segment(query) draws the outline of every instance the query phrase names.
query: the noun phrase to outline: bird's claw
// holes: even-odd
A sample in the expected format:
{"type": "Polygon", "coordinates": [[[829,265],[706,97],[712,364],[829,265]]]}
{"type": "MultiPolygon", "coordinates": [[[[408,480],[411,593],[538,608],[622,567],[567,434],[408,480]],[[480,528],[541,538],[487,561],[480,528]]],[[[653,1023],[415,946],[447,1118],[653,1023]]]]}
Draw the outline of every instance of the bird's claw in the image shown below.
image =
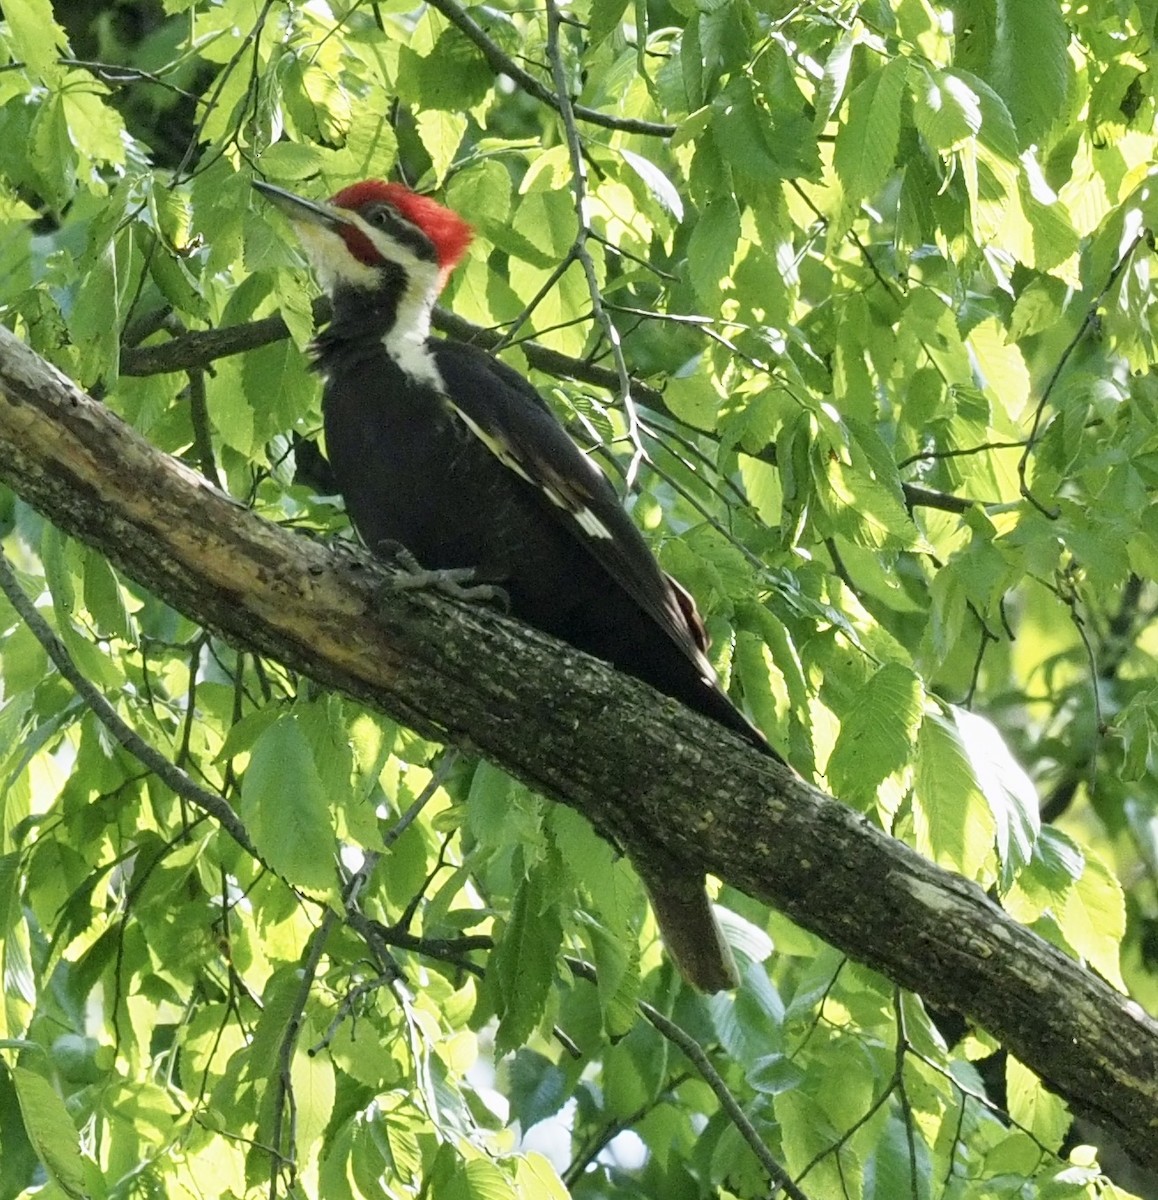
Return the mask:
{"type": "Polygon", "coordinates": [[[479,581],[477,570],[472,567],[446,568],[435,570],[424,569],[410,551],[400,543],[390,541],[381,543],[377,548],[379,556],[390,561],[396,570],[390,584],[391,589],[396,591],[435,590],[450,598],[472,603],[490,603],[509,613],[510,602],[508,593],[499,585],[479,581]]]}

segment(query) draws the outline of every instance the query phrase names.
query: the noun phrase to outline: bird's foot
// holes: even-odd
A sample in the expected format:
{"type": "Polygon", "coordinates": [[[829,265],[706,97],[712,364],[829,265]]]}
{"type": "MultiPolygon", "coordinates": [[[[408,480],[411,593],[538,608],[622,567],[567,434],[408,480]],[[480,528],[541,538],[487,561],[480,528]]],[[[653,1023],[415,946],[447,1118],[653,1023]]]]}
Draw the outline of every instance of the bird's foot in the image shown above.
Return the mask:
{"type": "Polygon", "coordinates": [[[435,590],[450,598],[472,603],[491,603],[505,612],[510,612],[509,594],[497,584],[480,581],[475,567],[447,568],[435,570],[424,569],[411,552],[398,542],[388,541],[379,544],[377,551],[379,556],[389,561],[396,569],[390,585],[393,590],[403,591],[422,590],[435,590]]]}

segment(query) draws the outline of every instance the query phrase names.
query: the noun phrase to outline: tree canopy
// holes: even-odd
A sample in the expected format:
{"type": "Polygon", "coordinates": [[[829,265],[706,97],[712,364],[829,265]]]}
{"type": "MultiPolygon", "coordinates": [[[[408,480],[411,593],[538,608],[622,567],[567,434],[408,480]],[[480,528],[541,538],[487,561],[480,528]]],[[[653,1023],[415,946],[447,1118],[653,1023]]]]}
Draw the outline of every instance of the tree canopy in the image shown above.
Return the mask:
{"type": "Polygon", "coordinates": [[[0,1200],[18,1196],[585,1197],[1104,1197],[1158,1194],[1135,1166],[1158,1167],[1158,877],[1158,586],[1158,395],[1154,382],[1155,1],[963,0],[797,6],[770,0],[547,0],[544,6],[198,0],[107,6],[6,0],[0,25],[0,321],[0,509],[0,1200]],[[256,177],[320,198],[364,177],[398,178],[463,212],[477,233],[435,322],[445,335],[483,343],[531,378],[576,438],[614,478],[664,566],[696,595],[728,687],[803,777],[799,781],[638,685],[488,611],[387,592],[316,469],[321,400],[306,348],[325,312],[290,231],[250,190],[256,177]],[[696,996],[673,973],[624,850],[675,856],[718,876],[721,919],[745,971],[736,994],[696,996]]]}

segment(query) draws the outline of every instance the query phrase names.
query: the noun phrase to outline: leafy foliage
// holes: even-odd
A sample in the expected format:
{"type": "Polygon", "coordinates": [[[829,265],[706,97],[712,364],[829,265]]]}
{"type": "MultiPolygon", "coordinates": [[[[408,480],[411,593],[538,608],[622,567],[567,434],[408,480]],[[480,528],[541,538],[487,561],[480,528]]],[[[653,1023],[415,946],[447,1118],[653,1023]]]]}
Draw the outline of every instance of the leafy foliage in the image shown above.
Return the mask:
{"type": "MultiPolygon", "coordinates": [[[[633,513],[706,613],[721,674],[794,764],[892,833],[999,895],[1010,912],[1152,1008],[1158,1001],[1158,785],[1155,781],[1158,396],[1155,387],[1153,3],[1002,0],[795,5],[580,0],[566,12],[522,6],[170,3],[159,9],[5,0],[0,28],[0,310],[5,322],[149,437],[270,519],[326,535],[345,529],[340,510],[297,472],[321,419],[306,356],[315,290],[287,231],[250,193],[254,176],[323,196],[356,178],[392,175],[443,193],[477,228],[476,244],[445,298],[458,316],[507,338],[506,359],[532,375],[579,439],[632,485],[633,513]],[[253,323],[280,312],[292,336],[184,371],[149,371],[142,353],[194,331],[253,323]],[[573,361],[554,375],[537,369],[528,338],[573,361]]],[[[581,821],[503,776],[218,641],[2,493],[5,553],[78,666],[144,740],[237,808],[263,861],[253,858],[149,775],[52,668],[27,624],[0,601],[0,954],[0,1195],[265,1195],[501,1197],[767,1195],[769,1168],[709,1082],[735,1096],[757,1141],[809,1197],[1113,1196],[1063,1106],[1016,1060],[994,1065],[978,1036],[952,1044],[920,1002],[735,892],[719,898],[747,976],[735,996],[689,995],[666,964],[634,873],[581,821]],[[711,1053],[713,1079],[664,1030],[665,1017],[711,1053]],[[564,954],[596,964],[598,984],[564,965],[564,954]]]]}

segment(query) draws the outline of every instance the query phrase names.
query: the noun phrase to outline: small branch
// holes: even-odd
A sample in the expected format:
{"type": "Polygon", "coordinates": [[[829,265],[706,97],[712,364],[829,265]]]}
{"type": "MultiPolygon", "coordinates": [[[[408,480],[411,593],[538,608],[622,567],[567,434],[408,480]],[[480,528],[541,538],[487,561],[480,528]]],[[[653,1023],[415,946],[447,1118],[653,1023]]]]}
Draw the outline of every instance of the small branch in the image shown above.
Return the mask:
{"type": "Polygon", "coordinates": [[[555,88],[557,107],[563,125],[572,168],[572,186],[579,229],[571,254],[581,265],[586,279],[595,321],[601,327],[609,345],[617,379],[618,393],[627,420],[633,453],[626,475],[627,488],[631,489],[639,467],[648,457],[642,442],[639,420],[631,390],[631,380],[618,331],[603,303],[601,290],[594,263],[586,244],[593,232],[588,211],[586,164],[570,97],[567,76],[562,57],[559,35],[561,20],[555,0],[546,0],[548,34],[547,47],[555,88]]]}
{"type": "MultiPolygon", "coordinates": [[[[636,1002],[639,1011],[656,1030],[679,1049],[692,1063],[716,1096],[722,1108],[756,1156],[775,1185],[771,1200],[781,1191],[792,1200],[808,1200],[807,1195],[797,1187],[787,1172],[771,1154],[721,1076],[694,1037],[646,1001],[641,1000],[636,1002]]],[[[565,961],[573,974],[593,984],[597,982],[596,972],[588,962],[566,955],[565,961]]]]}
{"type": "Polygon", "coordinates": [[[1029,459],[1035,447],[1043,414],[1055,386],[1074,351],[1097,321],[1098,308],[1110,290],[1114,287],[1135,251],[1148,234],[1143,228],[1134,238],[1122,254],[1109,275],[1105,284],[1089,306],[1077,330],[1064,349],[1047,382],[1035,411],[1031,429],[1018,465],[1018,475],[1021,495],[1049,519],[1056,519],[1059,514],[1056,509],[1048,509],[1036,499],[1028,485],[1026,475],[1029,459]]]}
{"type": "Polygon", "coordinates": [[[446,750],[426,786],[420,794],[383,838],[384,848],[389,849],[402,835],[433,797],[458,761],[459,753],[453,748],[446,750]]]}
{"type": "Polygon", "coordinates": [[[122,719],[109,702],[77,668],[63,643],[40,614],[20,586],[7,555],[0,548],[0,589],[44,649],[59,671],[97,718],[123,747],[176,794],[209,815],[249,854],[262,861],[243,824],[223,798],[199,786],[184,772],[147,743],[122,719]]]}
{"type": "Polygon", "coordinates": [[[270,1200],[277,1200],[281,1173],[285,1169],[295,1172],[296,1112],[292,1087],[292,1060],[309,996],[330,934],[338,922],[338,914],[327,908],[320,924],[310,936],[303,958],[300,981],[279,1047],[270,1133],[270,1200]],[[283,1125],[287,1105],[290,1113],[290,1126],[287,1137],[283,1142],[283,1125]]]}
{"type": "Polygon", "coordinates": [[[191,420],[194,437],[193,446],[195,458],[202,473],[215,486],[222,487],[215,459],[207,401],[204,370],[194,369],[189,372],[189,385],[188,390],[191,420]]]}
{"type": "Polygon", "coordinates": [[[792,1200],[808,1200],[806,1193],[793,1181],[783,1166],[774,1158],[720,1075],[703,1050],[689,1033],[645,1001],[639,1001],[639,1007],[645,1018],[690,1060],[716,1096],[722,1108],[762,1165],[775,1186],[771,1194],[772,1200],[781,1192],[792,1200]]]}
{"type": "MultiPolygon", "coordinates": [[[[510,78],[529,95],[557,111],[561,111],[558,97],[510,58],[486,33],[470,15],[453,0],[430,0],[430,4],[462,32],[480,51],[493,70],[510,78]]],[[[594,109],[576,105],[574,114],[585,122],[618,131],[670,139],[677,132],[677,126],[631,118],[615,117],[594,109]]]]}

